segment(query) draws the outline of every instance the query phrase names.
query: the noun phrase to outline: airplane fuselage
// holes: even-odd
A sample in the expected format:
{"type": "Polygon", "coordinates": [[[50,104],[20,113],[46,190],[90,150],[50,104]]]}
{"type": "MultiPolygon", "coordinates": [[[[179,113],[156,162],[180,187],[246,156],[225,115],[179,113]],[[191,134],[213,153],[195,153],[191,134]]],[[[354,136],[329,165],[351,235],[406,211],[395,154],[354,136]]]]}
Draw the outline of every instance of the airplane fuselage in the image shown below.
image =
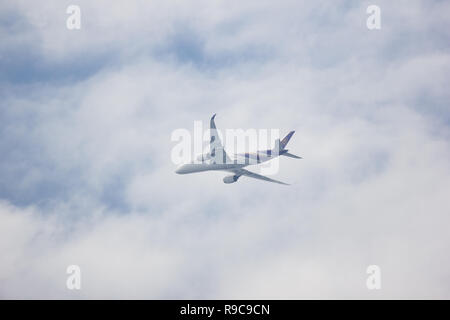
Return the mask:
{"type": "Polygon", "coordinates": [[[271,160],[277,157],[283,153],[275,153],[270,150],[266,150],[264,151],[259,151],[255,153],[247,153],[238,155],[241,159],[236,158],[228,163],[215,163],[210,160],[199,161],[197,162],[194,161],[180,165],[175,172],[179,174],[186,174],[207,171],[227,171],[235,169],[240,169],[245,167],[249,165],[258,164],[271,160]]]}
{"type": "Polygon", "coordinates": [[[234,169],[239,169],[248,166],[248,164],[225,164],[205,163],[187,163],[179,166],[175,172],[179,174],[186,174],[207,171],[228,171],[234,169]]]}

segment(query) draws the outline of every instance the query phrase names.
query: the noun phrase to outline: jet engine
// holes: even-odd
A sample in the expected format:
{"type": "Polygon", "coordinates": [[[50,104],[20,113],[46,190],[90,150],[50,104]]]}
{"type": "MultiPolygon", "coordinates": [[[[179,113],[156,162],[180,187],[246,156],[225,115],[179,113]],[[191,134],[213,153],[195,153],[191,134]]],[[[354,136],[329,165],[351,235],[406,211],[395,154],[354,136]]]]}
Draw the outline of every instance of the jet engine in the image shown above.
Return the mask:
{"type": "Polygon", "coordinates": [[[223,178],[223,182],[227,184],[233,183],[237,181],[239,177],[238,175],[230,175],[232,176],[227,176],[223,178]]]}

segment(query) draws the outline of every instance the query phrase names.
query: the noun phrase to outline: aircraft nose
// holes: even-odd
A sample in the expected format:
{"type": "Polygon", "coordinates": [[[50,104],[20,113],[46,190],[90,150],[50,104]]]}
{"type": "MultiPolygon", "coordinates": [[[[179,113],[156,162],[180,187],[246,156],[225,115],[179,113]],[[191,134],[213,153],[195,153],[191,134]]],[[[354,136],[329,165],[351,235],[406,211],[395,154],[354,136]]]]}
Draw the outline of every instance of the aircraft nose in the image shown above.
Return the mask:
{"type": "Polygon", "coordinates": [[[175,171],[177,174],[182,174],[184,173],[183,166],[184,168],[184,164],[180,164],[182,165],[179,165],[175,171]]]}

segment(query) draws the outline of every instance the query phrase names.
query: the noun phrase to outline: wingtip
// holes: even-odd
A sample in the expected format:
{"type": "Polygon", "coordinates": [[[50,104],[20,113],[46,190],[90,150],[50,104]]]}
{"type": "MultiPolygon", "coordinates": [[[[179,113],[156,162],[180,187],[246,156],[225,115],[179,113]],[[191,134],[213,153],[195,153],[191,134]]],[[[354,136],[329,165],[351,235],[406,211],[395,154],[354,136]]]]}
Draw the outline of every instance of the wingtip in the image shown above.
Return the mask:
{"type": "Polygon", "coordinates": [[[212,119],[213,121],[216,116],[216,113],[212,115],[214,116],[211,117],[211,121],[212,119]]]}

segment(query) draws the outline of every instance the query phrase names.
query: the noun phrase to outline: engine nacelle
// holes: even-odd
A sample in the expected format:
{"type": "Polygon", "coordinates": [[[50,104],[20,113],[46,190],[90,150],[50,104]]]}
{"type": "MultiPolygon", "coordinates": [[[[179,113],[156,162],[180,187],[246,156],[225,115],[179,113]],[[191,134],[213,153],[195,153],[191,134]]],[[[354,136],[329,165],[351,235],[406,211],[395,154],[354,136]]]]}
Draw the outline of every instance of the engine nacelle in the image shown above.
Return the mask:
{"type": "Polygon", "coordinates": [[[227,176],[223,178],[223,182],[227,184],[233,183],[237,181],[239,177],[240,176],[234,175],[230,175],[232,176],[227,176]]]}

